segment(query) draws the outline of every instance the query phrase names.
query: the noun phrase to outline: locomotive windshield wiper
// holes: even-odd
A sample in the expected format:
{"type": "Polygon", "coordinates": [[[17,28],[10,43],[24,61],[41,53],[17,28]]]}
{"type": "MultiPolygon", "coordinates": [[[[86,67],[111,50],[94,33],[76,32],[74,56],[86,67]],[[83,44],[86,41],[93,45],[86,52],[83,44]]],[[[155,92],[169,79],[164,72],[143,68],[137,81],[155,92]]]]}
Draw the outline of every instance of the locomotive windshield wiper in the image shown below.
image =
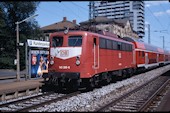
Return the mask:
{"type": "Polygon", "coordinates": [[[77,38],[73,46],[73,47],[76,46],[77,42],[78,42],[78,38],[77,38]]]}

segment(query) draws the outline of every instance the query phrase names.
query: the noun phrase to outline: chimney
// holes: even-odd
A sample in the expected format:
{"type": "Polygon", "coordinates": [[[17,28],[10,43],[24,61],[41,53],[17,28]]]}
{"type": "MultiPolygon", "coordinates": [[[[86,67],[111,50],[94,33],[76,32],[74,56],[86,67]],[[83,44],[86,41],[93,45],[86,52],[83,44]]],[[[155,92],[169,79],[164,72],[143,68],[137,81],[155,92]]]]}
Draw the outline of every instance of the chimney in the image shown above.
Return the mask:
{"type": "Polygon", "coordinates": [[[76,20],[73,20],[73,23],[76,24],[76,20]]]}
{"type": "Polygon", "coordinates": [[[66,17],[63,17],[63,18],[64,23],[67,19],[66,17]]]}

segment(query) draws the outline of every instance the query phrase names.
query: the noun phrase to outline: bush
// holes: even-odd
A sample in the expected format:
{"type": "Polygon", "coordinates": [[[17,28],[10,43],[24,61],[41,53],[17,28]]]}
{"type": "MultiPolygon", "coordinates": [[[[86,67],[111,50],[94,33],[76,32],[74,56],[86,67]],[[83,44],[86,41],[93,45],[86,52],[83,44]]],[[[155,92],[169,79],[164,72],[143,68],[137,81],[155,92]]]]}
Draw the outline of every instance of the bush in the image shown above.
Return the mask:
{"type": "Polygon", "coordinates": [[[0,68],[3,69],[13,69],[14,65],[15,67],[13,59],[9,57],[5,56],[7,57],[0,57],[0,68]]]}

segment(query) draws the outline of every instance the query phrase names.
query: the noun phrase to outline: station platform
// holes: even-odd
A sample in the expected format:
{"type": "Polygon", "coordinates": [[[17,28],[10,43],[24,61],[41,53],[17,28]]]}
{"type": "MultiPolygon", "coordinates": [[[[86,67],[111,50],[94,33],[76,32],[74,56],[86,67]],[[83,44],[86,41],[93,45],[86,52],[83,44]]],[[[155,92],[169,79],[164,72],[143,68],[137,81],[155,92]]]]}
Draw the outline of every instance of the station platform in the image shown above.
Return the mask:
{"type": "Polygon", "coordinates": [[[12,83],[12,81],[3,83],[0,83],[0,94],[1,98],[0,101],[6,100],[19,97],[20,96],[29,95],[33,93],[38,93],[43,84],[43,80],[45,79],[41,78],[35,78],[37,79],[32,79],[26,80],[22,79],[19,81],[14,80],[12,83]]]}

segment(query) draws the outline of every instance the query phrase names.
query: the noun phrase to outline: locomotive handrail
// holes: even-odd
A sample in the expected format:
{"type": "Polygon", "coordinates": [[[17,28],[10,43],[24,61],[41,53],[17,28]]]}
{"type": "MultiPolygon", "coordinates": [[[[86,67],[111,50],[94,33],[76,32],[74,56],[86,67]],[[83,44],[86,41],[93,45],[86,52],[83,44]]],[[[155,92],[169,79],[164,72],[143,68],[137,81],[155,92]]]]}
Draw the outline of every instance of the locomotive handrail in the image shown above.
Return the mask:
{"type": "Polygon", "coordinates": [[[94,49],[94,66],[93,66],[95,70],[96,68],[96,54],[95,45],[95,43],[93,47],[94,49]]]}
{"type": "Polygon", "coordinates": [[[98,68],[97,66],[98,70],[100,65],[99,58],[99,44],[98,47],[98,68]]]}

